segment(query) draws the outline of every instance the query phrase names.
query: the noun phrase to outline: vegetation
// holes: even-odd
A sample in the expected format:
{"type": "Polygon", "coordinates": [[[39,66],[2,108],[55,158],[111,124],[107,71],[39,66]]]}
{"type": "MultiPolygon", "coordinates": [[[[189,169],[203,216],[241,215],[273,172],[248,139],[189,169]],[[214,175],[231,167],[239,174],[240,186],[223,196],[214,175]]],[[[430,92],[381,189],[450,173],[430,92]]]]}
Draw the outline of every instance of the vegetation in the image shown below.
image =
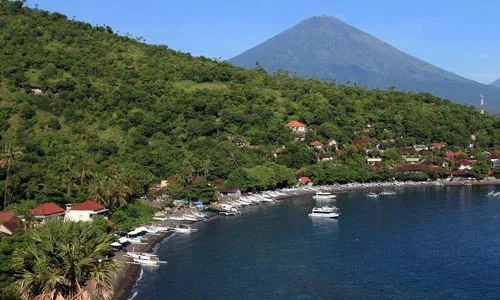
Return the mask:
{"type": "Polygon", "coordinates": [[[117,263],[107,259],[106,256],[111,248],[110,244],[113,240],[113,236],[100,232],[93,223],[56,221],[34,229],[26,233],[27,242],[13,252],[13,268],[18,279],[15,283],[15,287],[22,299],[91,299],[90,293],[94,293],[104,299],[111,299],[112,293],[110,282],[111,276],[117,271],[117,263]],[[85,289],[88,283],[93,290],[85,289]]]}

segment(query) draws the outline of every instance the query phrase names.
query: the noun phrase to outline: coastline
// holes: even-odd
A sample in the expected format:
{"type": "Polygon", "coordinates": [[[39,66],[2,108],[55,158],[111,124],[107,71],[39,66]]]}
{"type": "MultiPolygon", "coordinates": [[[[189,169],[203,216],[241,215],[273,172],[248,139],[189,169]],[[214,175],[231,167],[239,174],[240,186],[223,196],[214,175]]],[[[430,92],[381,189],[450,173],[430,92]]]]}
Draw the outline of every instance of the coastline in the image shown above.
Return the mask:
{"type": "MultiPolygon", "coordinates": [[[[448,182],[450,181],[412,182],[393,182],[371,183],[358,183],[338,185],[328,185],[309,187],[303,187],[296,189],[281,189],[285,194],[275,198],[275,200],[280,201],[304,196],[313,195],[319,190],[323,190],[338,193],[358,191],[365,191],[378,189],[391,188],[443,186],[461,186],[500,185],[500,179],[484,181],[473,181],[468,184],[464,181],[448,182]]],[[[114,293],[113,299],[120,300],[127,300],[131,298],[131,293],[139,278],[142,266],[134,264],[122,263],[119,271],[116,276],[111,279],[114,293]]],[[[143,245],[129,245],[124,248],[128,251],[148,252],[152,251],[155,246],[174,233],[171,231],[158,235],[147,235],[148,243],[143,245]]],[[[179,224],[193,224],[203,221],[180,221],[168,220],[163,223],[172,228],[179,224]]],[[[119,259],[123,261],[123,257],[126,252],[122,250],[115,254],[115,259],[119,259]]],[[[209,214],[208,219],[218,215],[216,214],[209,214]]]]}

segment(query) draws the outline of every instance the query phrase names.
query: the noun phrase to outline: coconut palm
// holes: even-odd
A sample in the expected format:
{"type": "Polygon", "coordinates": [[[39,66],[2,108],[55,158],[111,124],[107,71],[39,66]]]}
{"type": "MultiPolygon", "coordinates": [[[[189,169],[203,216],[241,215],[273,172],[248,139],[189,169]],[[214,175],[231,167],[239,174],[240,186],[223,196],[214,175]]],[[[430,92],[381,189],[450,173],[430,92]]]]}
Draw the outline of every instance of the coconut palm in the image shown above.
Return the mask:
{"type": "Polygon", "coordinates": [[[90,182],[88,192],[89,197],[107,207],[119,206],[120,207],[127,204],[127,200],[133,193],[132,188],[127,185],[124,179],[123,172],[119,169],[112,168],[105,171],[104,173],[96,174],[90,182]]]}
{"type": "Polygon", "coordinates": [[[8,197],[8,187],[10,171],[13,166],[17,160],[22,154],[18,147],[16,147],[11,144],[5,143],[3,151],[0,154],[0,167],[6,168],[6,175],[4,191],[4,201],[3,205],[4,209],[8,203],[7,195],[8,197]]]}
{"type": "Polygon", "coordinates": [[[110,244],[113,240],[113,236],[102,232],[91,222],[73,222],[53,221],[44,226],[36,228],[28,232],[28,242],[21,248],[16,250],[13,255],[13,268],[18,278],[14,285],[22,299],[53,300],[57,299],[90,300],[92,295],[107,299],[111,299],[112,295],[111,277],[115,274],[119,265],[106,257],[110,250],[110,244]]]}

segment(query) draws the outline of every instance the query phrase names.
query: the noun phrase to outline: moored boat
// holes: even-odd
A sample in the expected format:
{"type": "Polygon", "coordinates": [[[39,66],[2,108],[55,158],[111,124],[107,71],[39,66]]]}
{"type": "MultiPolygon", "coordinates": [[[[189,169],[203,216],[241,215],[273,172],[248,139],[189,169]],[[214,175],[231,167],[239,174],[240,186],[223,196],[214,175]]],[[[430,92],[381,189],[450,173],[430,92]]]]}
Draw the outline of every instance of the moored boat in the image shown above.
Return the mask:
{"type": "Polygon", "coordinates": [[[337,196],[328,192],[321,192],[319,191],[312,197],[317,200],[322,200],[335,199],[336,197],[337,196]]]}
{"type": "Polygon", "coordinates": [[[339,216],[339,209],[336,207],[331,207],[325,206],[323,207],[314,207],[309,215],[311,217],[334,218],[338,218],[339,216]]]}
{"type": "Polygon", "coordinates": [[[193,232],[198,230],[196,229],[191,228],[191,226],[187,225],[181,225],[183,226],[178,225],[173,229],[177,232],[184,233],[189,233],[193,232]]]}

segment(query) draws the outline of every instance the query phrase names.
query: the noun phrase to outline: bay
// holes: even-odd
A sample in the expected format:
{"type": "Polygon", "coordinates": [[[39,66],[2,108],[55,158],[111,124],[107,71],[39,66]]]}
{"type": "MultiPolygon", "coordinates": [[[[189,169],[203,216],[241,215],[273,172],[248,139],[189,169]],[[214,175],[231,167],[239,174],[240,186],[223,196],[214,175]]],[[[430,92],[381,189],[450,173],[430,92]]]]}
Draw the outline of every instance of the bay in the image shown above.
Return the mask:
{"type": "Polygon", "coordinates": [[[160,244],[158,254],[161,260],[167,260],[168,264],[155,269],[144,268],[144,274],[134,290],[136,300],[165,299],[498,299],[500,294],[500,199],[485,196],[494,186],[475,186],[471,187],[429,187],[398,189],[396,195],[373,198],[365,197],[368,192],[362,191],[339,194],[335,204],[341,211],[340,219],[311,219],[307,215],[316,204],[312,197],[303,197],[285,200],[276,204],[255,206],[246,209],[240,217],[217,217],[195,225],[198,231],[187,235],[175,234],[160,244]]]}

